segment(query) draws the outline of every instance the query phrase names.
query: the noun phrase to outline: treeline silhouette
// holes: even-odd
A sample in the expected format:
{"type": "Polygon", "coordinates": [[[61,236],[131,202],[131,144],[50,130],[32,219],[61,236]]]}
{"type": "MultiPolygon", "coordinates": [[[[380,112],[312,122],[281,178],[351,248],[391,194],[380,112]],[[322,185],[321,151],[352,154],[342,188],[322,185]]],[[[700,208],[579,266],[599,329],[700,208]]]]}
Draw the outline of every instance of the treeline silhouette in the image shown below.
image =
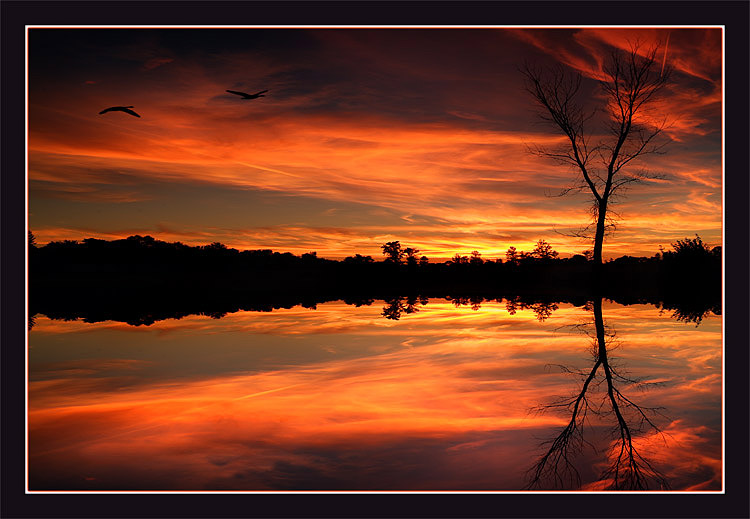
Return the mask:
{"type": "Polygon", "coordinates": [[[410,302],[442,297],[460,304],[480,305],[485,301],[517,301],[519,305],[547,305],[545,312],[556,303],[585,304],[595,292],[622,304],[650,303],[673,312],[677,319],[698,322],[707,312],[721,313],[721,247],[710,248],[698,237],[676,241],[670,251],[662,251],[649,258],[624,256],[603,264],[604,283],[594,286],[589,253],[562,258],[542,239],[530,253],[509,248],[505,259],[485,260],[477,250],[466,256],[457,254],[449,261],[435,262],[396,241],[383,244],[383,261],[357,254],[339,261],[317,257],[315,252],[297,255],[266,250],[236,250],[217,242],[203,246],[191,246],[138,235],[111,241],[90,238],[79,241],[54,241],[38,247],[32,233],[29,237],[29,316],[41,313],[53,318],[98,321],[110,319],[136,324],[149,324],[161,319],[197,314],[219,317],[238,310],[267,311],[301,305],[308,307],[337,299],[355,305],[370,304],[375,300],[400,301],[384,317],[394,318],[419,308],[410,302]]]}

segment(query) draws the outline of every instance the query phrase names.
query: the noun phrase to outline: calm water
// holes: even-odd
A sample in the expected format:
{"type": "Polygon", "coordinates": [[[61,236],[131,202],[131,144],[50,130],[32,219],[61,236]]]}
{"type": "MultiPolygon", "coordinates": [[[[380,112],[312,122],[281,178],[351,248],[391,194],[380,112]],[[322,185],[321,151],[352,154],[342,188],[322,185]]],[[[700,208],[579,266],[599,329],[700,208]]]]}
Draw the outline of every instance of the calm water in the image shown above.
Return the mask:
{"type": "MultiPolygon", "coordinates": [[[[458,307],[446,300],[433,300],[396,320],[383,318],[383,301],[356,308],[340,302],[268,312],[239,312],[217,319],[199,315],[137,327],[115,322],[54,321],[39,315],[29,335],[29,489],[41,490],[522,490],[533,481],[538,462],[571,420],[573,405],[598,358],[591,309],[561,303],[554,312],[519,308],[512,314],[505,303],[484,303],[480,308],[458,307]]],[[[678,321],[648,305],[622,306],[604,301],[603,310],[607,336],[607,358],[615,376],[612,386],[636,451],[628,470],[641,472],[652,489],[662,476],[672,490],[722,490],[722,362],[721,318],[710,314],[698,325],[678,321]]],[[[621,444],[622,424],[610,404],[605,372],[601,368],[585,387],[586,422],[567,445],[571,466],[547,464],[534,488],[605,489],[628,468],[624,462],[613,471],[621,444]]]]}

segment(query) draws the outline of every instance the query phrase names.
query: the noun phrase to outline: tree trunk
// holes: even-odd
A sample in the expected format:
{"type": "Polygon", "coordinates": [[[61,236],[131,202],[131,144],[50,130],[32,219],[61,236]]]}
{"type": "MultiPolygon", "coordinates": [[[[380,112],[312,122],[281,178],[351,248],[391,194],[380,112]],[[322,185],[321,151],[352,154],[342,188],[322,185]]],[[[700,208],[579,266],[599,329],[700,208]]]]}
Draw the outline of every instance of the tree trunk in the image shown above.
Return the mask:
{"type": "Polygon", "coordinates": [[[603,199],[599,202],[598,209],[598,213],[595,236],[593,253],[594,281],[596,285],[599,285],[602,267],[602,255],[605,227],[607,203],[607,199],[603,199]]]}
{"type": "Polygon", "coordinates": [[[603,318],[602,305],[602,298],[600,294],[596,294],[593,300],[593,311],[598,350],[598,359],[603,362],[607,362],[606,338],[603,318]]]}

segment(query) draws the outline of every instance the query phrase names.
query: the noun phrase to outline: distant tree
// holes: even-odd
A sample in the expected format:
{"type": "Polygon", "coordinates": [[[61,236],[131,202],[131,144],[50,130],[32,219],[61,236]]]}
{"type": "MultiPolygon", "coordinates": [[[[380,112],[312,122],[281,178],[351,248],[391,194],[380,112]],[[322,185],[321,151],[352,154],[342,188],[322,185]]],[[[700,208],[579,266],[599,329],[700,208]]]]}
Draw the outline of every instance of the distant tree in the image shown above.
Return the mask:
{"type": "Polygon", "coordinates": [[[47,244],[44,248],[56,249],[63,248],[67,248],[69,249],[77,247],[79,245],[79,241],[66,239],[67,240],[56,241],[52,241],[47,244]]]}
{"type": "Polygon", "coordinates": [[[719,273],[721,268],[721,256],[720,249],[715,252],[696,234],[695,238],[691,239],[677,240],[677,242],[672,244],[673,251],[663,251],[662,258],[668,276],[679,278],[681,276],[692,275],[698,272],[705,273],[711,271],[719,273]]]}
{"type": "Polygon", "coordinates": [[[550,244],[541,238],[537,243],[534,249],[530,254],[533,257],[538,259],[545,260],[554,259],[558,257],[558,252],[553,250],[550,244]]]}
{"type": "Polygon", "coordinates": [[[419,261],[419,265],[422,267],[426,266],[429,262],[429,258],[428,257],[423,255],[423,256],[420,257],[419,261]]]}
{"type": "Polygon", "coordinates": [[[28,244],[30,248],[35,249],[37,246],[35,237],[32,231],[28,230],[28,244]]]}
{"type": "Polygon", "coordinates": [[[475,250],[471,252],[471,256],[469,260],[469,263],[473,265],[481,265],[485,262],[484,261],[481,257],[481,252],[480,254],[479,252],[475,250]]]}
{"type": "Polygon", "coordinates": [[[669,81],[670,67],[659,67],[657,63],[657,46],[642,53],[638,44],[634,44],[627,54],[615,49],[604,66],[599,83],[603,96],[604,109],[609,121],[607,131],[592,131],[589,125],[597,110],[587,110],[578,101],[580,97],[581,74],[571,74],[561,67],[552,70],[542,71],[527,64],[522,71],[526,80],[526,89],[541,108],[541,118],[551,123],[567,137],[566,145],[558,149],[533,148],[532,152],[573,168],[580,173],[579,182],[563,190],[561,195],[572,191],[588,191],[592,197],[592,211],[595,228],[593,243],[593,261],[598,268],[602,262],[602,249],[606,229],[612,228],[612,220],[608,216],[608,208],[617,194],[631,184],[648,178],[645,172],[629,171],[634,160],[645,155],[660,152],[665,143],[656,142],[666,127],[665,121],[658,122],[648,116],[648,111],[669,81]],[[591,139],[593,135],[606,136],[595,142],[591,139]]]}
{"type": "Polygon", "coordinates": [[[667,254],[672,254],[681,257],[705,257],[713,254],[708,245],[704,243],[700,237],[696,234],[694,239],[686,238],[683,240],[679,240],[675,243],[671,244],[675,252],[667,252],[667,254]]]}
{"type": "Polygon", "coordinates": [[[386,257],[385,262],[392,263],[398,265],[402,264],[405,253],[406,254],[404,250],[402,250],[401,245],[399,241],[392,241],[385,244],[381,246],[383,253],[386,257]]]}
{"type": "Polygon", "coordinates": [[[372,257],[368,255],[369,256],[363,256],[360,254],[355,254],[355,256],[350,256],[345,258],[344,261],[345,263],[356,264],[367,264],[375,262],[372,257]]]}
{"type": "Polygon", "coordinates": [[[456,253],[452,259],[451,262],[452,264],[457,265],[468,264],[470,259],[466,256],[461,256],[460,254],[456,253]]]}
{"type": "Polygon", "coordinates": [[[506,262],[509,263],[514,264],[518,263],[518,257],[517,250],[515,247],[511,246],[512,247],[509,247],[506,253],[506,262]]]}
{"type": "Polygon", "coordinates": [[[408,247],[403,251],[406,258],[406,262],[408,266],[413,267],[417,266],[419,260],[417,254],[420,252],[419,249],[408,247]]]}
{"type": "Polygon", "coordinates": [[[136,235],[132,235],[124,241],[129,245],[140,247],[149,247],[153,246],[156,242],[155,238],[149,235],[144,236],[136,235]]]}

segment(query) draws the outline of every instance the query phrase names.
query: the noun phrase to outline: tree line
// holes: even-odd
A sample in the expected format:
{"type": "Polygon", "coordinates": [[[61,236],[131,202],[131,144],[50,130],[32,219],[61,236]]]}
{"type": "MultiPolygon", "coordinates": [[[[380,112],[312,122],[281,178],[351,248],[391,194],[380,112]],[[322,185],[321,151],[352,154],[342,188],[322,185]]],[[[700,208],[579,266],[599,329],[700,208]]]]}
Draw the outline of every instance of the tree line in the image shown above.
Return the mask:
{"type": "MultiPolygon", "coordinates": [[[[405,247],[397,240],[381,245],[383,259],[377,260],[368,255],[357,254],[338,260],[323,258],[312,252],[299,255],[277,252],[267,249],[241,251],[218,242],[194,246],[137,235],[112,241],[90,238],[79,241],[53,241],[43,246],[37,246],[31,233],[29,244],[30,282],[39,288],[49,285],[64,286],[71,283],[84,286],[88,283],[135,283],[141,286],[171,281],[196,285],[211,283],[217,287],[232,284],[235,288],[296,289],[323,290],[342,286],[361,291],[385,287],[419,288],[426,292],[433,288],[464,289],[470,291],[512,288],[519,292],[578,293],[591,282],[594,261],[589,251],[563,259],[543,238],[528,252],[509,247],[504,258],[486,259],[476,250],[467,255],[455,254],[450,260],[433,262],[414,247],[405,247]]],[[[650,257],[623,256],[603,263],[604,287],[636,295],[654,290],[655,286],[685,292],[721,288],[721,247],[709,247],[698,235],[673,242],[670,250],[662,250],[650,257]]]]}
{"type": "Polygon", "coordinates": [[[416,310],[425,298],[445,298],[459,305],[479,306],[483,300],[510,300],[509,312],[516,307],[538,309],[542,316],[554,310],[556,302],[572,302],[580,306],[598,294],[622,304],[648,303],[675,310],[677,318],[695,322],[708,312],[721,313],[721,247],[710,248],[698,236],[675,241],[670,248],[648,257],[625,256],[605,262],[602,267],[608,282],[604,287],[592,285],[593,262],[589,252],[563,258],[543,239],[528,253],[510,246],[504,258],[486,259],[477,251],[440,262],[431,261],[414,247],[404,247],[397,240],[382,245],[382,260],[356,253],[339,261],[320,257],[314,252],[297,255],[264,249],[240,251],[217,242],[208,245],[192,246],[138,235],[111,241],[96,239],[54,241],[39,247],[30,234],[29,251],[29,314],[41,313],[62,318],[81,316],[95,320],[122,314],[128,322],[147,323],[167,316],[199,313],[218,316],[240,309],[264,310],[299,305],[311,307],[327,301],[340,300],[359,305],[379,300],[390,301],[384,314],[391,319],[416,310]]]}
{"type": "MultiPolygon", "coordinates": [[[[32,265],[50,268],[74,264],[85,265],[93,269],[111,264],[136,266],[140,263],[156,265],[161,262],[175,268],[195,262],[207,262],[220,261],[227,267],[239,265],[285,267],[311,265],[371,265],[379,262],[371,256],[358,254],[336,260],[319,257],[315,251],[296,255],[289,252],[279,253],[270,249],[242,250],[228,247],[219,241],[206,245],[191,246],[178,242],[167,242],[148,236],[133,235],[127,238],[108,241],[94,238],[54,241],[42,246],[37,245],[35,236],[29,231],[29,248],[32,265]]],[[[479,251],[475,250],[468,255],[455,254],[451,259],[441,262],[432,261],[417,248],[403,247],[399,240],[382,244],[383,264],[399,267],[415,268],[439,265],[458,268],[462,266],[503,265],[513,267],[543,264],[550,265],[560,265],[566,263],[582,264],[593,261],[592,251],[587,251],[563,259],[546,240],[540,238],[531,251],[525,252],[510,245],[505,254],[505,258],[485,259],[479,251]]],[[[604,262],[616,265],[628,265],[645,262],[667,262],[673,267],[685,268],[709,266],[721,260],[721,246],[712,248],[697,237],[681,239],[671,244],[672,250],[662,250],[650,257],[632,257],[627,255],[604,262]]]]}

